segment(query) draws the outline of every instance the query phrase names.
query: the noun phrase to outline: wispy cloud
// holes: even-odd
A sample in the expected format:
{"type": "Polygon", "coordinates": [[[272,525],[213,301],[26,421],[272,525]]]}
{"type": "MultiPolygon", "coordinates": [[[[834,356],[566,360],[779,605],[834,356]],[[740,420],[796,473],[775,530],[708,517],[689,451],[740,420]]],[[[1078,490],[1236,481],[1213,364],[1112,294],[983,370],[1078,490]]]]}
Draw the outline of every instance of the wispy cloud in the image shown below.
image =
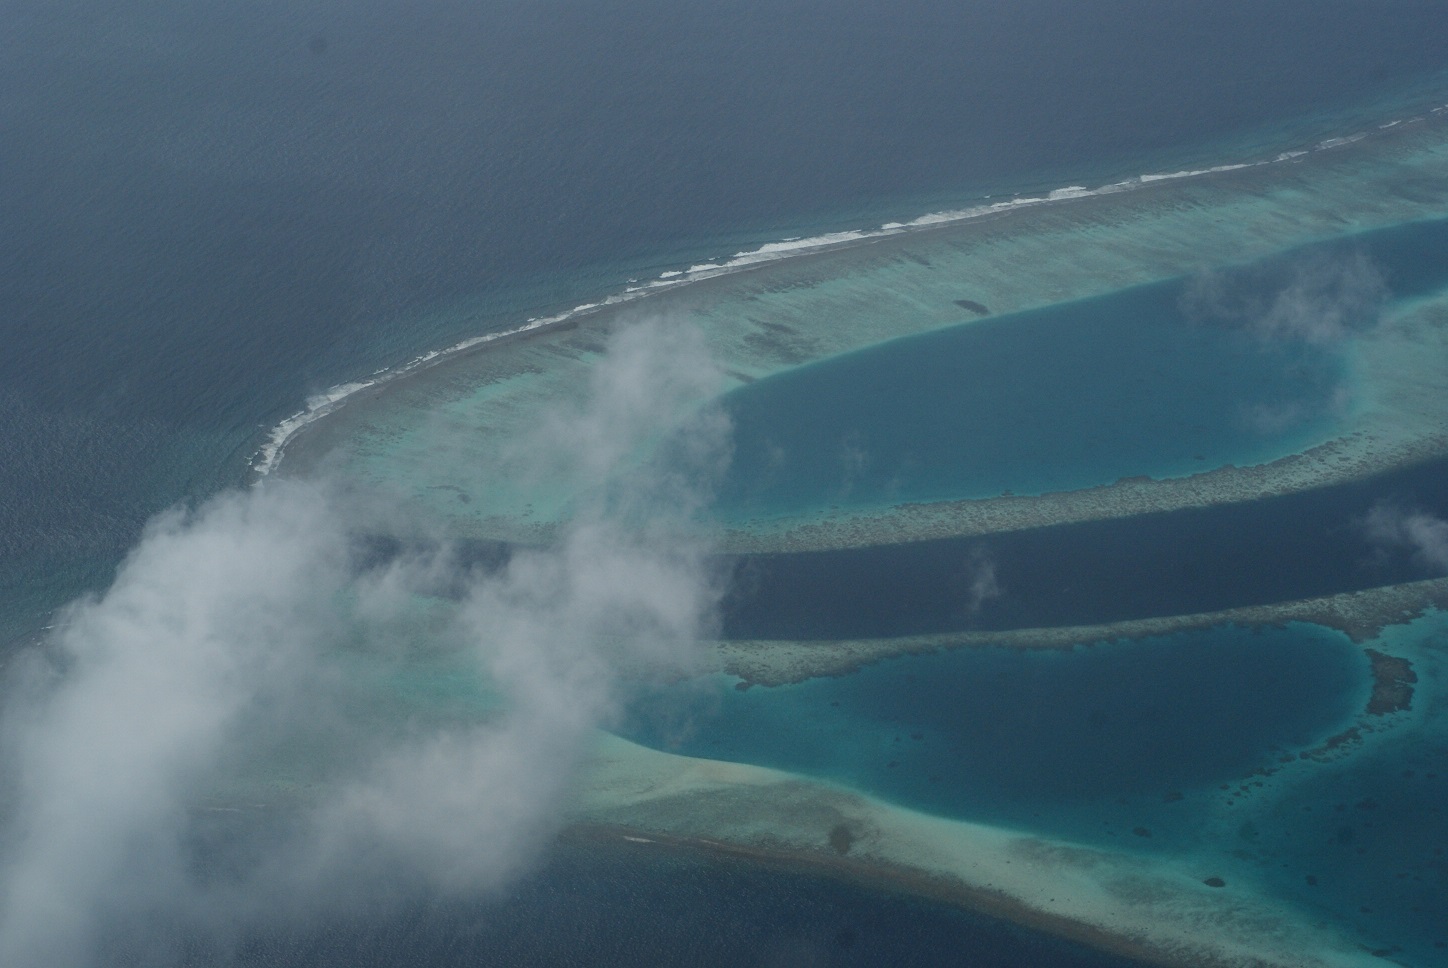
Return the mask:
{"type": "Polygon", "coordinates": [[[721,583],[692,518],[707,494],[708,472],[727,455],[727,423],[697,402],[717,381],[696,334],[656,321],[618,332],[579,399],[560,405],[516,459],[586,486],[616,475],[640,448],[687,420],[689,466],[585,503],[552,547],[519,551],[495,569],[464,571],[447,549],[375,563],[359,553],[358,533],[380,523],[372,509],[324,484],[277,481],[154,521],[105,594],[72,605],[51,640],[12,670],[3,719],[3,825],[0,829],[0,965],[69,968],[107,964],[103,939],[113,926],[164,917],[196,929],[293,916],[408,885],[473,890],[496,888],[525,867],[557,824],[573,773],[596,726],[613,716],[621,677],[686,670],[696,641],[710,632],[721,583]],[[347,674],[357,656],[401,662],[408,652],[396,639],[417,636],[417,596],[442,586],[461,590],[461,602],[426,637],[432,650],[451,650],[495,698],[492,714],[470,720],[387,722],[357,697],[366,691],[347,674]],[[241,783],[249,791],[274,768],[323,782],[278,828],[259,832],[223,869],[208,869],[197,852],[203,805],[241,783]]]}
{"type": "Polygon", "coordinates": [[[187,806],[246,711],[308,662],[328,621],[319,612],[340,587],[347,558],[341,532],[321,494],[310,488],[283,487],[252,495],[227,495],[196,513],[172,513],[153,523],[104,596],[72,606],[54,638],[48,665],[31,656],[25,688],[8,697],[5,737],[15,794],[5,831],[3,877],[0,881],[0,964],[23,966],[89,964],[95,921],[185,897],[182,842],[187,806]]]}
{"type": "Polygon", "coordinates": [[[1277,435],[1324,413],[1336,417],[1341,417],[1348,413],[1352,405],[1352,393],[1347,385],[1339,384],[1323,397],[1309,400],[1295,399],[1280,400],[1272,403],[1260,402],[1242,406],[1240,410],[1244,423],[1258,434],[1277,435]]]}
{"type": "Polygon", "coordinates": [[[1378,549],[1405,551],[1411,554],[1420,564],[1437,572],[1448,573],[1448,520],[1420,510],[1412,510],[1390,503],[1379,503],[1373,507],[1362,523],[1366,536],[1378,549]]]}
{"type": "Polygon", "coordinates": [[[998,578],[996,563],[984,547],[976,547],[972,551],[963,573],[963,582],[966,586],[965,603],[966,611],[972,615],[977,614],[986,602],[993,600],[1002,596],[1005,590],[998,578]]]}
{"type": "Polygon", "coordinates": [[[1200,272],[1189,282],[1182,296],[1182,309],[1191,319],[1243,329],[1265,340],[1295,340],[1315,344],[1332,343],[1375,326],[1389,294],[1382,272],[1365,252],[1359,252],[1299,259],[1286,265],[1200,272]]]}

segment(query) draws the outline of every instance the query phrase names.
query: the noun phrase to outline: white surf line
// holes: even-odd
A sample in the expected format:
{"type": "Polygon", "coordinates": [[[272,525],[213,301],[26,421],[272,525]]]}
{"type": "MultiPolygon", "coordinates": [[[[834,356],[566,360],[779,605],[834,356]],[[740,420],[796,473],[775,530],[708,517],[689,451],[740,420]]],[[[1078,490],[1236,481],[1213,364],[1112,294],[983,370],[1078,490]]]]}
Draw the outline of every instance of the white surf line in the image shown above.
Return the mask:
{"type": "Polygon", "coordinates": [[[308,398],[305,407],[276,424],[249,463],[258,481],[271,473],[280,462],[287,444],[307,426],[338,409],[357,392],[375,387],[416,371],[455,354],[485,343],[541,329],[601,307],[609,301],[585,304],[563,313],[548,317],[532,318],[521,326],[468,338],[445,349],[429,351],[400,366],[378,370],[370,379],[337,385],[308,398]]]}
{"type": "MultiPolygon", "coordinates": [[[[1336,149],[1365,139],[1369,131],[1322,140],[1310,148],[1284,151],[1268,159],[1163,173],[1146,173],[1094,188],[1077,185],[1067,186],[1038,195],[1016,196],[1003,201],[925,214],[910,220],[884,223],[875,229],[848,230],[770,242],[724,259],[663,272],[651,282],[629,286],[596,302],[586,303],[550,316],[530,318],[520,326],[465,339],[444,349],[429,351],[400,366],[377,370],[370,379],[340,384],[307,398],[305,407],[276,424],[249,462],[256,485],[277,468],[289,443],[309,425],[336,411],[358,392],[398,378],[485,343],[546,329],[602,309],[693,283],[787,259],[862,242],[979,219],[1017,209],[1125,192],[1160,183],[1288,162],[1314,152],[1336,149]]],[[[1421,115],[1376,126],[1380,130],[1427,119],[1421,115]]],[[[1429,109],[1427,114],[1436,115],[1448,112],[1448,104],[1429,109]]]]}

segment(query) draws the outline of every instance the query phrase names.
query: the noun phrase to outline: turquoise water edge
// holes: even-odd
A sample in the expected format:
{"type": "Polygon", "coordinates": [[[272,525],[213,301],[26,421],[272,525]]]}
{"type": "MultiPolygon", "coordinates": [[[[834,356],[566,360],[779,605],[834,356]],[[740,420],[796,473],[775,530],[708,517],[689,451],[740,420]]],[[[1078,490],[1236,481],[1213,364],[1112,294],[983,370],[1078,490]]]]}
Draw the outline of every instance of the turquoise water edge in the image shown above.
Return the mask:
{"type": "Polygon", "coordinates": [[[1370,688],[1363,651],[1340,633],[1309,625],[1248,629],[1229,626],[1159,638],[1099,643],[1063,652],[973,648],[886,660],[853,673],[771,688],[743,688],[729,675],[682,683],[641,695],[620,728],[623,735],[659,749],[790,769],[863,790],[915,809],[1047,833],[1074,842],[1147,854],[1205,876],[1214,873],[1338,918],[1401,964],[1441,964],[1445,942],[1443,885],[1448,863],[1448,697],[1444,677],[1448,622],[1442,614],[1388,630],[1372,647],[1410,658],[1418,676],[1410,713],[1366,715],[1370,688]]]}
{"type": "MultiPolygon", "coordinates": [[[[865,239],[885,222],[1065,190],[1062,201],[989,212],[947,245],[964,265],[1019,213],[1043,234],[1068,225],[1082,253],[1058,279],[1020,239],[1019,279],[953,276],[907,307],[914,322],[815,357],[806,331],[859,320],[812,318],[728,377],[733,457],[708,514],[710,529],[819,513],[1107,487],[1122,478],[1168,479],[1293,457],[1334,438],[1382,400],[1383,372],[1405,359],[1431,371],[1448,279],[1448,182],[1402,161],[1395,144],[1444,152],[1443,16],[1404,7],[1391,17],[1309,3],[1200,5],[1174,33],[1150,3],[990,11],[934,2],[893,11],[806,4],[765,14],[732,3],[554,10],[523,6],[262,4],[255,10],[54,8],[27,0],[0,67],[15,96],[0,105],[4,237],[24,240],[0,293],[10,352],[0,355],[0,644],[45,643],[57,605],[105,587],[153,514],[276,474],[317,474],[398,503],[431,533],[485,540],[523,504],[472,446],[485,426],[489,346],[444,350],[550,317],[587,343],[593,324],[665,311],[709,329],[712,314],[787,312],[816,275],[870,288],[873,250],[905,264],[949,233],[923,224],[865,239]],[[1093,259],[1116,270],[1154,243],[1114,252],[1112,202],[1141,189],[1142,211],[1191,210],[1313,171],[1314,158],[1350,188],[1355,169],[1393,187],[1390,206],[1271,215],[1203,237],[1203,263],[1092,279],[1093,259]],[[735,272],[729,262],[787,237],[861,233],[844,245],[735,272]],[[1408,318],[1403,354],[1364,362],[1363,341],[1408,318]],[[1089,52],[1133,50],[1121,76],[1099,77],[1089,52]],[[1299,309],[1336,312],[1329,330],[1301,329],[1299,309]],[[1121,182],[1123,192],[1073,200],[1074,189],[1121,182]],[[1158,182],[1149,176],[1220,166],[1234,170],[1158,182]],[[1200,38],[1235,38],[1214,54],[1200,38]]],[[[715,671],[663,684],[637,682],[609,732],[656,752],[770,769],[903,812],[1110,851],[1210,895],[1263,903],[1304,927],[1328,926],[1381,965],[1448,966],[1448,613],[1427,609],[1353,636],[1309,621],[1227,624],[1043,650],[984,644],[888,658],[771,687],[715,671]],[[1412,669],[1409,700],[1375,710],[1383,654],[1412,669]]],[[[1130,968],[1141,953],[1027,918],[1017,924],[880,877],[791,856],[636,842],[625,832],[570,829],[504,890],[484,896],[407,896],[242,936],[106,911],[107,968],[172,962],[283,968],[355,966],[749,964],[1130,968]]],[[[428,634],[455,601],[427,593],[389,648],[334,656],[350,718],[399,735],[487,723],[500,702],[470,660],[428,634]]],[[[321,760],[350,749],[330,722],[218,780],[196,840],[291,829],[258,789],[304,799],[321,760]]],[[[982,584],[971,607],[1010,592],[982,584]]],[[[18,834],[0,825],[0,861],[18,834]]],[[[834,593],[868,599],[867,580],[834,593]]]]}
{"type": "Polygon", "coordinates": [[[1281,629],[1221,628],[1164,638],[1101,644],[1066,651],[974,648],[886,660],[840,678],[816,678],[794,685],[740,690],[727,675],[638,698],[620,731],[628,738],[672,752],[751,762],[828,778],[936,814],[1038,829],[1072,839],[1095,840],[1152,820],[1118,808],[1124,799],[1154,815],[1172,790],[1200,794],[1240,777],[1289,750],[1309,749],[1361,712],[1367,701],[1367,663],[1360,650],[1336,633],[1309,625],[1281,629]]]}

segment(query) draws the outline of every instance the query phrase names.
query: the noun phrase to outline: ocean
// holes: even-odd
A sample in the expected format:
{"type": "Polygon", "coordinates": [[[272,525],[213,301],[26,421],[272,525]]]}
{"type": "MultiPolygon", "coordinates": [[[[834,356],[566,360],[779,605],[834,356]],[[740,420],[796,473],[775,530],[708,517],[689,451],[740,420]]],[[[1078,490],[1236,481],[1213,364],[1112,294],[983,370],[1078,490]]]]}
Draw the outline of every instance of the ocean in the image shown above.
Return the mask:
{"type": "Polygon", "coordinates": [[[196,964],[217,957],[246,968],[421,965],[454,968],[483,964],[540,966],[680,963],[704,966],[869,966],[883,962],[926,968],[969,958],[971,963],[1006,968],[1117,968],[1127,961],[937,902],[833,876],[679,849],[642,852],[618,841],[577,836],[561,844],[505,896],[468,900],[419,896],[400,911],[394,906],[359,910],[348,918],[242,939],[223,951],[173,931],[159,950],[153,939],[168,935],[164,927],[146,932],[151,948],[124,937],[116,941],[114,965],[152,965],[158,950],[181,954],[196,964]]]}
{"type": "MultiPolygon", "coordinates": [[[[104,588],[155,513],[247,483],[273,428],[317,396],[467,339],[601,298],[630,284],[780,240],[850,230],[1030,192],[1276,156],[1444,102],[1448,6],[1423,0],[1168,3],[1127,0],[864,4],[505,2],[227,2],[10,0],[0,51],[0,663],[43,634],[59,605],[104,588]]],[[[641,858],[623,849],[564,841],[508,899],[391,910],[380,924],[313,924],[286,936],[244,939],[236,963],[275,966],[369,963],[380,964],[851,964],[1110,965],[1124,962],[954,909],[807,872],[689,855],[641,858]]],[[[1242,739],[1230,762],[1182,775],[1189,787],[1331,723],[1343,698],[1332,648],[1318,655],[1302,707],[1283,707],[1284,722],[1242,739]]],[[[1321,840],[1394,857],[1393,826],[1433,821],[1432,789],[1382,799],[1394,821],[1325,824],[1321,840]]],[[[1060,486],[1028,468],[968,483],[968,494],[1060,486]]],[[[1422,892],[1401,905],[1402,932],[1428,945],[1435,909],[1422,892]]],[[[1318,398],[1334,372],[1327,359],[1292,389],[1318,398]]],[[[1191,446],[1232,450],[1245,430],[1223,416],[1218,437],[1191,446]]],[[[1377,764],[1353,781],[1368,790],[1412,768],[1377,764]]],[[[1369,907],[1341,877],[1331,911],[1369,907]]],[[[1387,893],[1436,872],[1367,878],[1387,893]]],[[[798,687],[802,691],[866,690],[869,678],[798,687]]],[[[1094,482],[1088,451],[1066,483],[1094,482]]],[[[868,352],[837,364],[877,372],[868,352]]],[[[789,626],[788,603],[758,620],[789,626]]],[[[921,480],[919,496],[941,497],[938,481],[921,480]]],[[[146,950],[151,939],[127,939],[117,950],[146,950]]],[[[1225,349],[1222,366],[1251,382],[1225,349]]],[[[1334,573],[1321,588],[1352,585],[1334,573]]],[[[1338,795],[1301,792],[1313,804],[1338,795]]]]}

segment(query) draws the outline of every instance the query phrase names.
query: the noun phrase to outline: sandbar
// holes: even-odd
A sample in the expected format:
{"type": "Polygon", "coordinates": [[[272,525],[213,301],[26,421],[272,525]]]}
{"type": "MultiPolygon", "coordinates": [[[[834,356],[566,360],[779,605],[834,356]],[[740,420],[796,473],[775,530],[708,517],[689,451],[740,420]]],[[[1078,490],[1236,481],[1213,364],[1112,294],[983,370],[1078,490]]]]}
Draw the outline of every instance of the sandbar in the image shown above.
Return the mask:
{"type": "Polygon", "coordinates": [[[995,647],[1030,649],[1069,649],[1095,643],[1155,637],[1222,626],[1282,626],[1296,621],[1339,630],[1359,645],[1376,640],[1387,627],[1407,624],[1434,610],[1448,610],[1448,578],[1437,578],[1302,600],[1194,614],[1145,618],[1103,624],[1019,629],[986,632],[968,631],[910,636],[802,641],[780,640],[723,640],[712,643],[712,667],[752,685],[775,686],[800,682],[813,677],[846,675],[866,665],[900,655],[923,654],[956,648],[995,647]]]}

